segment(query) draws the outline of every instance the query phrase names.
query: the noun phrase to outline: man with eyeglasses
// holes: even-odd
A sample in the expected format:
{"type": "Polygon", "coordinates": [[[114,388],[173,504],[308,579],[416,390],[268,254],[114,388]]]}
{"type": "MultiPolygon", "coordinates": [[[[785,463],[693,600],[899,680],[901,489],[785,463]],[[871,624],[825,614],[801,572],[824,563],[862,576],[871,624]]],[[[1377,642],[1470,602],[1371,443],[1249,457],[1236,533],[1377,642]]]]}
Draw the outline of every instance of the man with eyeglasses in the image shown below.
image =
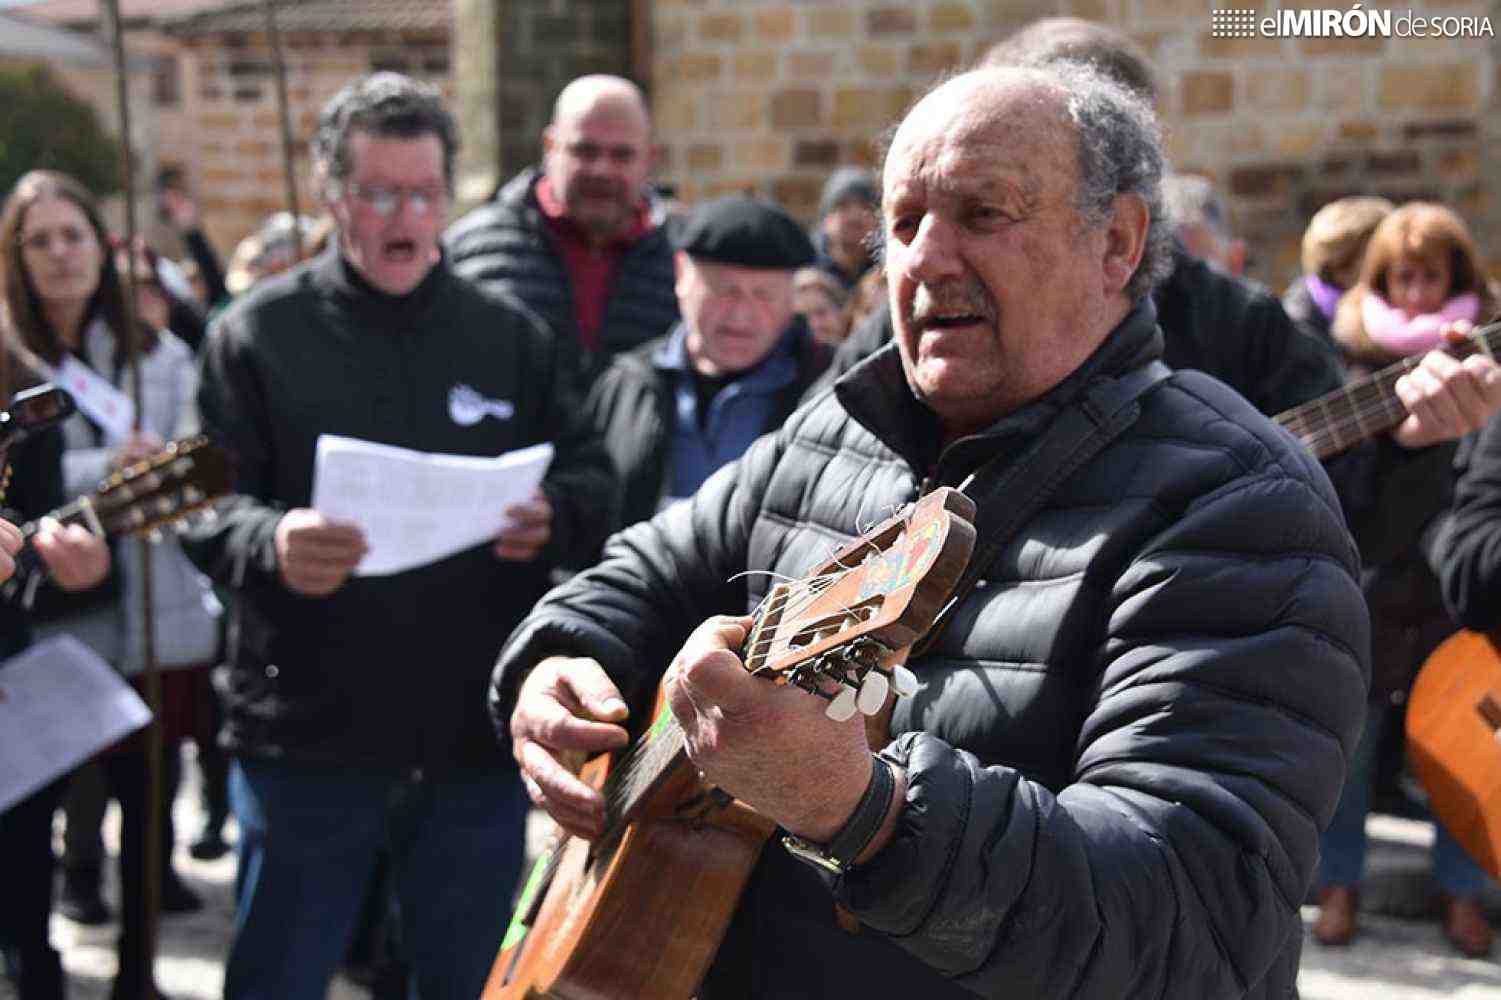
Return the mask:
{"type": "Polygon", "coordinates": [[[678,318],[672,250],[662,228],[667,213],[645,184],[651,165],[651,127],[644,97],[634,83],[615,76],[589,75],[570,82],[558,96],[551,124],[542,132],[543,167],[526,169],[501,188],[490,201],[455,222],[444,238],[456,271],[483,284],[508,290],[538,313],[566,343],[576,348],[581,378],[590,382],[614,355],[666,333],[678,318]]]}
{"type": "Polygon", "coordinates": [[[239,824],[241,885],[225,980],[226,1000],[322,998],[341,959],[379,849],[389,853],[413,989],[427,1000],[474,1000],[499,944],[521,857],[526,802],[513,767],[487,726],[482,691],[504,637],[547,587],[552,567],[593,553],[608,525],[614,475],[580,418],[564,351],[539,320],[507,297],[494,294],[453,273],[437,243],[450,193],[457,130],[436,89],[393,73],[378,73],[348,85],[325,106],[312,146],[321,193],[339,231],[324,255],[257,285],[227,309],[208,338],[199,400],[204,425],[237,453],[238,498],[189,542],[199,566],[235,592],[230,649],[219,679],[226,712],[221,741],[234,757],[229,790],[239,824]],[[489,544],[393,576],[356,575],[367,546],[358,526],[329,520],[311,506],[315,450],[322,432],[429,452],[488,456],[550,440],[557,451],[539,492],[510,511],[511,525],[489,544]]]}

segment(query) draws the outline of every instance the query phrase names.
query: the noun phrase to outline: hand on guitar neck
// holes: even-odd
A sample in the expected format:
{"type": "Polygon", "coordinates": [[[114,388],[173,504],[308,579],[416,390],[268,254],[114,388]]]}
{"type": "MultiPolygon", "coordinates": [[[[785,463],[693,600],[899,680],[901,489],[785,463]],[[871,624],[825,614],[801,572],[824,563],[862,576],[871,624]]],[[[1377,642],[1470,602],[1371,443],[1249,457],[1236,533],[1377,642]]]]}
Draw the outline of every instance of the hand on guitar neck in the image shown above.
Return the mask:
{"type": "MultiPolygon", "coordinates": [[[[865,720],[859,713],[837,722],[828,717],[826,702],[793,685],[770,685],[746,671],[738,655],[753,619],[718,616],[707,621],[694,632],[675,659],[664,680],[667,699],[684,735],[687,754],[708,780],[794,835],[819,844],[829,841],[851,816],[870,782],[872,763],[865,720]]],[[[896,814],[891,810],[882,831],[863,853],[868,857],[883,845],[896,814]]],[[[903,802],[904,780],[900,773],[892,802],[903,802]]]]}
{"type": "MultiPolygon", "coordinates": [[[[1455,439],[1478,430],[1501,408],[1501,368],[1487,351],[1473,353],[1461,359],[1443,349],[1435,349],[1424,355],[1414,368],[1395,382],[1394,391],[1409,413],[1392,432],[1393,439],[1404,448],[1416,449],[1455,439]]],[[[1459,321],[1446,327],[1444,335],[1446,343],[1454,346],[1469,345],[1474,331],[1470,323],[1459,321]]]]}
{"type": "Polygon", "coordinates": [[[46,518],[41,521],[40,529],[32,539],[33,545],[56,585],[66,591],[80,591],[90,589],[104,580],[110,566],[110,553],[104,538],[77,524],[63,525],[54,519],[46,518]]]}

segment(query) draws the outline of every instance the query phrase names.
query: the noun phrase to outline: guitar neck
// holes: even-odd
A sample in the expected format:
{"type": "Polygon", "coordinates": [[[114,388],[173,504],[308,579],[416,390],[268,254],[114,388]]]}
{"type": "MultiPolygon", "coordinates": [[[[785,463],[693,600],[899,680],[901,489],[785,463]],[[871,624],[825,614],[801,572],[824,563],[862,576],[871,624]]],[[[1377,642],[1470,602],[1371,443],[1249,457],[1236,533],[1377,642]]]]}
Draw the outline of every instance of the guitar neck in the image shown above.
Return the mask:
{"type": "MultiPolygon", "coordinates": [[[[1333,456],[1366,439],[1388,431],[1400,424],[1409,413],[1394,390],[1396,382],[1420,363],[1422,357],[1413,355],[1361,379],[1352,381],[1341,389],[1279,414],[1273,419],[1303,443],[1321,461],[1333,456]]],[[[1459,359],[1481,352],[1494,358],[1501,347],[1501,323],[1475,330],[1466,341],[1446,347],[1447,352],[1459,359]]]]}

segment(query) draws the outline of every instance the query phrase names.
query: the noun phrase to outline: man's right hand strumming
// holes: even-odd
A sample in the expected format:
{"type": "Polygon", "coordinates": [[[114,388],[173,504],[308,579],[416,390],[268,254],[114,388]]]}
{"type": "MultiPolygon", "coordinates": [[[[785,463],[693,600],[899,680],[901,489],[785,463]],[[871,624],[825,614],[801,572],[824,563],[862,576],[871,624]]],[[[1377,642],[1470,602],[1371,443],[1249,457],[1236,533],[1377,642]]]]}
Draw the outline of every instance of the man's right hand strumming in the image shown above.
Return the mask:
{"type": "Polygon", "coordinates": [[[565,761],[580,754],[588,756],[625,747],[629,736],[621,724],[628,716],[628,707],[601,666],[592,659],[555,656],[542,660],[527,677],[522,686],[511,719],[512,748],[530,799],[569,833],[592,840],[604,830],[605,813],[602,795],[579,779],[565,761]]]}
{"type": "Polygon", "coordinates": [[[323,597],[333,593],[343,585],[368,550],[361,530],[355,525],[329,520],[316,510],[297,507],[283,515],[275,528],[275,547],[281,579],[289,589],[304,596],[323,597]]]}

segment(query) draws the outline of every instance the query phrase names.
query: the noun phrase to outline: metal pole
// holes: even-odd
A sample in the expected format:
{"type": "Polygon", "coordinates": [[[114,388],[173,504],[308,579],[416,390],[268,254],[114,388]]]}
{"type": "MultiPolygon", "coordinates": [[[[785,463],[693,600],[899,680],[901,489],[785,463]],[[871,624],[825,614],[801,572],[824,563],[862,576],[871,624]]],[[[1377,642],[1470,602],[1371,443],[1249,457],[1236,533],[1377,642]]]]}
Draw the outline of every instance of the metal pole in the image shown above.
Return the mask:
{"type": "Polygon", "coordinates": [[[300,227],[300,213],[293,153],[293,133],[286,84],[286,77],[280,37],[275,14],[276,0],[263,0],[263,5],[268,39],[273,63],[282,137],[282,150],[286,195],[292,218],[292,237],[295,259],[299,261],[303,259],[302,233],[300,227]]]}
{"type": "MultiPolygon", "coordinates": [[[[140,997],[151,1000],[155,997],[154,966],[162,876],[163,788],[162,759],[163,755],[162,688],[155,653],[150,544],[142,538],[140,551],[142,589],[140,610],[143,618],[143,686],[153,720],[145,732],[147,782],[141,851],[142,889],[135,959],[142,978],[140,997]]],[[[139,361],[140,347],[135,246],[137,227],[127,68],[118,0],[100,0],[113,47],[125,193],[127,265],[126,324],[124,342],[130,373],[130,388],[135,407],[135,429],[140,430],[144,409],[142,375],[139,361]]]]}

